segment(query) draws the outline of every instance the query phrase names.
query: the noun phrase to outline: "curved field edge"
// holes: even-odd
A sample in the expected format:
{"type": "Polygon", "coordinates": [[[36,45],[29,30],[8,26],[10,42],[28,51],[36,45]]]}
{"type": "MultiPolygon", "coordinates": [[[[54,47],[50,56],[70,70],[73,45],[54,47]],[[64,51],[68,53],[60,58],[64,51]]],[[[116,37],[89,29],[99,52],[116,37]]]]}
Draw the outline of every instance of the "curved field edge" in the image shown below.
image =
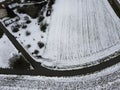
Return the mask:
{"type": "MultiPolygon", "coordinates": [[[[72,63],[68,65],[67,64],[69,63],[65,62],[68,63],[64,65],[65,61],[64,62],[60,62],[60,64],[58,61],[58,63],[53,61],[53,65],[52,63],[51,65],[52,62],[48,63],[50,62],[46,63],[43,62],[42,64],[46,67],[57,70],[64,70],[68,69],[66,70],[75,69],[87,67],[91,67],[90,66],[98,64],[108,60],[112,58],[113,57],[115,57],[119,55],[119,45],[120,47],[119,42],[114,45],[105,49],[105,50],[98,52],[94,54],[93,53],[93,58],[88,55],[88,56],[85,57],[87,58],[80,58],[84,61],[85,59],[89,61],[87,62],[82,64],[78,63],[72,63]],[[92,59],[92,61],[88,60],[91,59],[92,59]]],[[[101,0],[101,2],[104,6],[104,9],[105,7],[111,17],[112,19],[113,17],[113,19],[117,25],[118,26],[120,25],[118,25],[120,21],[116,14],[115,13],[113,9],[110,5],[108,1],[106,0],[101,0]]],[[[51,59],[47,59],[51,61],[53,60],[51,59]]]]}

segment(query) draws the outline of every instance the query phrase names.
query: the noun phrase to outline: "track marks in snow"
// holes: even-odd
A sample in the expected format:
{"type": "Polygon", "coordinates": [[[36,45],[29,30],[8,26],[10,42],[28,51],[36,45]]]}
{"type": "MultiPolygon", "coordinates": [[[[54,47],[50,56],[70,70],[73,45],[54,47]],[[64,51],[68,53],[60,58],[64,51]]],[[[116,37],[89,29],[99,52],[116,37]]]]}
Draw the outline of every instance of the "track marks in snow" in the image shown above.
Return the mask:
{"type": "Polygon", "coordinates": [[[110,51],[107,49],[111,48],[117,44],[118,44],[120,35],[119,27],[117,23],[114,18],[115,17],[112,17],[105,5],[106,1],[100,0],[56,0],[51,18],[51,20],[49,24],[48,37],[46,48],[44,53],[43,56],[59,63],[61,62],[64,63],[68,62],[67,65],[70,62],[86,63],[87,62],[93,61],[93,55],[96,55],[100,53],[103,55],[105,54],[104,51],[106,50],[110,51]],[[88,60],[88,59],[85,60],[86,57],[91,57],[89,61],[88,60]]]}

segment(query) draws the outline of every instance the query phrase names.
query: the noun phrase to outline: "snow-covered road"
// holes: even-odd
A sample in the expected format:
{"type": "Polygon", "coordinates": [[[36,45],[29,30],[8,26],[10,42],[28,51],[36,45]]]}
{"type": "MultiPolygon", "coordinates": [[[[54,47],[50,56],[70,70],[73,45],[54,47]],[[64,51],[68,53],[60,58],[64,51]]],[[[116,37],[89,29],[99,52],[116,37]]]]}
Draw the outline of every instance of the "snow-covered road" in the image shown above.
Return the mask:
{"type": "Polygon", "coordinates": [[[54,62],[59,67],[67,66],[72,65],[76,65],[88,63],[92,61],[98,60],[112,54],[120,49],[120,25],[119,27],[120,21],[119,19],[111,7],[107,0],[56,0],[56,2],[53,8],[53,12],[49,23],[47,44],[45,49],[43,53],[43,57],[48,58],[54,62]]]}

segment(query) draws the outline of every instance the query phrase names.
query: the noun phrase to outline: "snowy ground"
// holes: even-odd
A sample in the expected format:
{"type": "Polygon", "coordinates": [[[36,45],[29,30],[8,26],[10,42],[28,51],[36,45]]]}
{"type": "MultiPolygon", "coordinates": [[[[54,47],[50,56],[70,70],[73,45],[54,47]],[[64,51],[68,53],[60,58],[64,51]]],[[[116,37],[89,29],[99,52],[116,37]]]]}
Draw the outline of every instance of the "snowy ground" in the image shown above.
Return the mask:
{"type": "Polygon", "coordinates": [[[120,4],[120,0],[116,0],[119,2],[120,4]]]}
{"type": "Polygon", "coordinates": [[[0,75],[0,89],[3,90],[34,90],[119,90],[120,88],[120,63],[116,65],[99,72],[94,73],[89,75],[82,76],[66,77],[52,77],[38,76],[34,76],[12,75],[0,75]]]}
{"type": "Polygon", "coordinates": [[[0,40],[0,67],[4,68],[8,68],[9,66],[9,59],[15,55],[18,54],[17,50],[15,48],[9,40],[4,34],[3,36],[0,40]]]}
{"type": "Polygon", "coordinates": [[[0,2],[6,1],[4,0],[0,0],[0,2]]]}
{"type": "MultiPolygon", "coordinates": [[[[120,45],[119,44],[119,33],[120,35],[118,23],[120,22],[118,18],[112,10],[112,9],[107,2],[107,0],[75,0],[56,0],[56,3],[54,7],[60,7],[60,8],[54,8],[54,11],[51,17],[51,21],[49,22],[55,22],[53,16],[55,17],[57,22],[63,27],[57,26],[60,28],[54,27],[52,26],[55,24],[56,27],[57,23],[51,23],[50,24],[48,28],[49,28],[47,44],[44,55],[44,57],[49,57],[47,58],[53,59],[59,63],[61,62],[56,59],[63,61],[63,59],[66,60],[67,61],[66,63],[72,62],[73,64],[77,64],[71,61],[73,60],[69,61],[65,58],[64,57],[60,58],[60,54],[59,52],[60,48],[57,49],[57,45],[61,45],[64,49],[60,52],[63,52],[62,57],[64,54],[69,56],[66,51],[71,47],[70,51],[74,53],[72,48],[76,49],[76,44],[80,44],[81,48],[77,48],[77,52],[83,48],[83,54],[81,51],[80,56],[79,62],[78,59],[73,59],[79,64],[90,62],[85,60],[83,63],[82,57],[85,58],[87,54],[89,54],[88,59],[91,61],[98,60],[98,59],[111,54],[119,50],[120,45]],[[83,13],[80,13],[76,15],[83,14],[84,14],[83,21],[85,23],[90,23],[85,25],[84,27],[90,26],[89,27],[89,29],[85,29],[85,31],[82,29],[77,30],[71,23],[68,18],[67,13],[64,13],[65,16],[61,16],[65,18],[63,19],[58,15],[54,13],[62,13],[62,11],[67,10],[68,10],[69,3],[73,3],[74,7],[70,8],[78,7],[77,3],[78,4],[82,4],[79,6],[87,8],[84,10],[80,11],[82,10],[79,11],[83,13]],[[69,29],[70,32],[66,33],[68,29],[68,27],[66,26],[73,27],[75,32],[72,31],[72,29],[69,29]],[[93,24],[89,22],[98,22],[94,24],[97,26],[95,27],[91,27],[93,24]],[[68,39],[71,44],[66,44],[70,47],[67,47],[65,42],[69,42],[65,39],[68,39]],[[69,23],[67,26],[65,23],[67,19],[69,23]],[[82,42],[83,38],[85,40],[84,43],[78,43],[82,42]],[[92,55],[96,55],[95,59],[94,60],[92,55]],[[61,9],[61,5],[66,7],[67,8],[62,8],[61,9]],[[81,35],[83,36],[79,37],[77,33],[77,32],[81,35]],[[86,35],[79,33],[82,32],[86,33],[86,35]],[[88,3],[91,8],[88,8],[87,9],[88,3]],[[60,18],[61,22],[62,23],[58,22],[59,18],[60,18]],[[89,20],[88,21],[84,18],[89,18],[89,20]],[[73,39],[74,45],[73,46],[71,39],[72,41],[73,39]],[[80,42],[76,42],[76,38],[80,42]],[[90,53],[90,50],[92,50],[93,53],[90,53]],[[89,35],[93,37],[88,38],[89,35]],[[85,3],[88,1],[87,6],[85,3]],[[57,9],[61,10],[57,12],[57,9]],[[60,17],[57,19],[57,15],[60,17]],[[90,45],[93,48],[89,48],[90,45]],[[54,57],[55,54],[58,57],[54,57]],[[73,36],[69,38],[68,37],[68,36],[73,36]],[[104,11],[102,12],[97,12],[99,11],[104,11]],[[64,24],[65,28],[62,26],[64,24]],[[63,38],[61,39],[59,40],[58,38],[63,38]],[[91,42],[93,43],[87,43],[89,42],[87,41],[91,42]],[[99,43],[101,45],[98,47],[99,43]],[[62,43],[58,44],[58,42],[62,43]],[[51,55],[53,56],[49,56],[49,54],[51,55]],[[98,56],[101,54],[99,58],[98,56]],[[90,12],[86,12],[89,11],[90,9],[90,12]],[[72,32],[73,34],[69,33],[72,32]],[[65,36],[64,38],[61,37],[65,36]],[[55,52],[56,50],[56,53],[52,53],[55,52]],[[84,16],[87,15],[87,17],[84,16]],[[47,46],[50,45],[50,47],[47,46]],[[89,13],[88,15],[86,14],[89,13]],[[90,29],[93,28],[95,29],[90,29]]],[[[0,89],[3,90],[55,90],[120,90],[120,63],[117,64],[106,69],[92,74],[83,76],[65,77],[55,77],[35,76],[12,75],[0,75],[0,89]]],[[[15,53],[17,53],[17,51],[5,35],[0,39],[0,66],[5,67],[9,66],[8,65],[8,59],[15,53]]],[[[15,33],[18,38],[22,38],[21,41],[24,39],[27,40],[25,44],[23,41],[24,46],[28,42],[32,42],[28,44],[34,44],[32,46],[37,46],[33,42],[33,38],[31,37],[23,38],[18,35],[20,34],[15,33]]],[[[70,10],[72,16],[70,16],[74,23],[76,23],[77,22],[73,20],[75,19],[79,20],[81,16],[75,17],[72,12],[77,13],[71,9],[71,12],[70,10]]],[[[26,35],[25,34],[25,31],[21,32],[22,36],[26,35]]],[[[79,25],[76,27],[82,28],[80,24],[80,27],[79,25]]],[[[30,53],[32,53],[32,49],[31,51],[29,50],[30,53]]],[[[35,24],[35,22],[32,22],[32,24],[35,24]]],[[[37,34],[35,33],[35,35],[39,35],[37,34]]],[[[33,51],[34,51],[34,47],[33,47],[33,51]]],[[[37,28],[39,27],[34,27],[37,28]]]]}
{"type": "Polygon", "coordinates": [[[38,25],[38,18],[34,19],[33,19],[28,16],[28,17],[32,22],[28,24],[24,23],[26,22],[25,18],[25,14],[16,14],[20,17],[20,21],[16,22],[6,28],[10,29],[9,30],[16,38],[28,51],[32,56],[36,58],[36,60],[41,62],[45,65],[48,66],[56,66],[60,68],[68,67],[79,66],[79,67],[87,63],[91,63],[92,62],[97,61],[114,53],[120,50],[120,25],[119,27],[120,21],[119,19],[109,4],[107,0],[56,0],[55,4],[53,7],[53,11],[51,16],[49,17],[45,17],[45,20],[41,23],[45,23],[49,24],[47,29],[45,33],[40,30],[40,25],[38,25]],[[21,25],[18,32],[14,32],[12,31],[12,27],[17,25],[21,25]],[[39,47],[38,42],[42,42],[45,46],[41,48],[39,47]],[[45,58],[45,60],[42,60],[37,57],[41,56],[45,58]],[[27,27],[23,29],[22,26],[23,26],[26,25],[27,27]],[[30,35],[26,36],[26,32],[27,33],[29,32],[30,35]],[[37,55],[33,53],[37,50],[37,55]],[[28,48],[29,44],[31,46],[28,48]]]}
{"type": "Polygon", "coordinates": [[[72,65],[76,65],[88,63],[92,61],[98,60],[111,54],[120,49],[120,25],[119,27],[120,21],[118,17],[117,17],[107,1],[107,0],[60,0],[56,0],[56,2],[54,6],[52,15],[49,22],[48,31],[47,36],[48,34],[47,44],[43,54],[43,57],[47,58],[51,60],[56,63],[57,66],[60,67],[72,65]]]}

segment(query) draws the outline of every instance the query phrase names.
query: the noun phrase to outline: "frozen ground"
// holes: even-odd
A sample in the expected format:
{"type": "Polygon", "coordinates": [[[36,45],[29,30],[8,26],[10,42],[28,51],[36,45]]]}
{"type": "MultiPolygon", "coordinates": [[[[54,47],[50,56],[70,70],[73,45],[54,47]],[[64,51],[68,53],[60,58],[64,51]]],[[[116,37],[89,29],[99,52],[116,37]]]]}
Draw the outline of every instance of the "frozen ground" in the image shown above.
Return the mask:
{"type": "Polygon", "coordinates": [[[7,26],[8,29],[16,38],[28,51],[32,56],[36,58],[36,60],[47,66],[55,66],[59,68],[66,68],[67,66],[72,68],[76,68],[76,66],[82,68],[82,65],[93,63],[94,61],[98,61],[120,50],[120,25],[119,27],[120,21],[119,19],[111,7],[107,0],[56,0],[55,4],[53,7],[53,11],[51,16],[49,17],[45,17],[44,21],[41,23],[45,23],[49,24],[47,28],[46,32],[42,32],[39,25],[38,24],[38,18],[34,19],[33,19],[28,16],[24,14],[19,14],[14,10],[19,17],[20,17],[20,21],[16,22],[11,25],[7,26]],[[17,25],[21,25],[18,32],[14,32],[12,31],[12,27],[17,25]],[[32,22],[28,24],[24,23],[26,22],[26,16],[28,17],[31,22],[32,20],[32,22]],[[40,42],[44,43],[44,47],[40,48],[38,42],[40,42]],[[40,59],[39,56],[41,56],[46,59],[42,60],[40,59]],[[26,28],[22,28],[25,24],[26,28]],[[27,36],[26,33],[30,33],[27,36]],[[37,54],[34,53],[37,52],[37,54]]]}
{"type": "Polygon", "coordinates": [[[120,25],[120,21],[119,19],[110,6],[107,0],[56,0],[56,2],[53,8],[53,12],[50,19],[48,29],[46,47],[43,53],[43,57],[47,58],[53,61],[59,67],[70,66],[75,65],[79,65],[87,63],[98,60],[104,57],[108,56],[116,51],[119,51],[120,45],[120,28],[119,23],[120,25]]]}
{"type": "Polygon", "coordinates": [[[120,0],[116,0],[119,2],[120,4],[120,0]]]}
{"type": "Polygon", "coordinates": [[[14,55],[18,53],[18,52],[9,40],[4,34],[3,36],[0,40],[0,67],[4,68],[8,68],[9,66],[9,59],[14,56],[14,55]]]}
{"type": "MultiPolygon", "coordinates": [[[[3,90],[48,90],[120,90],[120,63],[116,64],[118,65],[112,66],[102,71],[97,72],[92,74],[83,76],[65,77],[53,77],[37,76],[33,76],[13,75],[0,75],[0,89],[3,90]]],[[[92,3],[91,7],[97,6],[93,9],[96,9],[92,17],[93,18],[95,13],[95,15],[102,15],[97,13],[97,11],[100,11],[97,9],[101,7],[99,5],[103,6],[101,9],[104,11],[103,16],[107,16],[106,17],[105,21],[102,16],[97,17],[98,21],[100,20],[100,22],[97,22],[97,29],[91,29],[93,30],[87,29],[93,34],[95,34],[91,37],[94,38],[93,41],[94,42],[95,40],[95,43],[90,43],[91,44],[93,44],[95,48],[95,52],[96,56],[94,60],[97,60],[97,56],[100,53],[104,54],[103,55],[103,57],[111,54],[119,50],[119,28],[117,24],[117,21],[119,25],[119,21],[118,18],[112,10],[111,8],[106,1],[108,0],[82,0],[80,1],[83,1],[81,3],[88,1],[87,5],[92,3]],[[105,42],[101,45],[105,45],[105,51],[102,49],[96,49],[97,46],[95,45],[98,45],[95,38],[96,36],[95,32],[104,32],[106,33],[102,33],[101,37],[103,36],[104,39],[109,41],[110,40],[112,41],[110,42],[105,42]],[[98,26],[98,24],[104,24],[102,23],[106,24],[102,27],[98,26]],[[107,25],[109,26],[110,23],[110,29],[106,29],[109,28],[104,26],[107,25]],[[108,47],[106,43],[110,43],[108,44],[112,47],[108,47]],[[96,50],[98,50],[98,53],[96,55],[96,50]],[[103,29],[98,29],[98,27],[101,28],[103,29]],[[91,3],[90,3],[90,1],[93,2],[91,3]],[[108,20],[109,22],[109,24],[108,25],[108,20]],[[99,50],[100,50],[102,51],[99,52],[99,50]],[[113,36],[113,40],[110,39],[112,39],[113,36]],[[94,1],[94,4],[92,4],[93,3],[94,1]],[[117,44],[114,43],[116,42],[117,44]],[[109,15],[108,13],[109,11],[109,15]]],[[[0,66],[5,67],[9,64],[5,64],[6,62],[8,63],[8,57],[9,59],[12,55],[13,54],[18,52],[16,50],[10,42],[5,35],[0,40],[0,65],[0,66]]],[[[51,29],[53,24],[50,23],[48,35],[49,35],[48,39],[48,41],[50,37],[51,42],[47,42],[47,46],[50,45],[51,45],[51,47],[48,47],[43,55],[46,57],[48,56],[46,53],[53,55],[58,55],[55,53],[51,54],[51,50],[52,46],[51,43],[57,48],[55,45],[56,44],[59,42],[53,42],[51,41],[55,39],[52,38],[52,32],[54,32],[54,37],[58,38],[56,36],[57,29],[55,32],[51,29]]],[[[57,0],[56,4],[58,4],[57,2],[67,1],[71,1],[73,4],[75,0],[57,0]]],[[[71,33],[66,33],[67,27],[63,30],[66,32],[62,33],[64,37],[71,33]]],[[[86,37],[82,34],[85,38],[84,40],[91,40],[90,38],[88,39],[88,31],[86,31],[87,33],[86,37]]],[[[78,62],[76,58],[75,60],[76,60],[78,64],[85,63],[83,62],[81,58],[79,62],[78,62]]],[[[69,40],[67,37],[64,39],[59,41],[63,41],[63,44],[57,44],[64,46],[64,40],[66,40],[66,38],[69,40]]],[[[59,3],[63,6],[69,3],[59,3]]],[[[94,50],[90,48],[85,50],[87,52],[90,50],[94,50]]],[[[52,60],[52,58],[55,60],[57,59],[53,56],[51,57],[49,56],[52,60]]],[[[33,42],[26,38],[25,39],[29,42],[33,42]]],[[[62,30],[63,29],[59,30],[59,33],[63,32],[62,30]]],[[[25,30],[23,34],[21,31],[22,35],[25,35],[25,30]]],[[[88,59],[91,61],[94,59],[90,56],[92,59],[88,59]]],[[[51,22],[55,20],[51,18],[51,22]]],[[[75,4],[72,8],[76,7],[76,5],[75,4]]],[[[63,37],[57,34],[58,36],[62,38],[63,37]]],[[[88,8],[84,10],[88,10],[91,8],[88,8]]],[[[78,33],[74,32],[72,33],[78,35],[76,34],[78,33]]],[[[18,35],[19,38],[21,38],[17,33],[16,36],[18,35]]],[[[86,45],[90,46],[89,45],[89,43],[88,44],[86,42],[86,45]]],[[[73,37],[73,39],[79,37],[77,36],[78,37],[73,37]]],[[[76,42],[74,41],[75,44],[74,45],[79,42],[76,42]]],[[[55,12],[53,12],[53,15],[55,15],[55,12]]],[[[58,59],[62,61],[64,59],[58,59]]],[[[78,43],[83,46],[83,42],[82,44],[78,43]]],[[[76,1],[81,2],[79,1],[81,0],[77,0],[76,1]]],[[[84,3],[85,7],[87,6],[84,3]]],[[[91,25],[90,21],[88,21],[90,24],[91,25]]],[[[64,19],[60,19],[61,21],[64,19]]],[[[100,41],[96,40],[99,42],[102,42],[100,41]]],[[[72,24],[70,27],[73,26],[72,24]]],[[[75,36],[76,35],[71,35],[73,36],[75,36]]],[[[71,44],[72,45],[67,45],[69,46],[73,45],[71,44]]],[[[87,17],[90,18],[90,16],[87,17]]],[[[58,20],[60,18],[59,16],[58,20]]],[[[74,29],[75,31],[77,30],[75,29],[74,29]]],[[[34,45],[36,43],[32,44],[34,45]]],[[[64,47],[63,47],[63,48],[67,49],[64,47]]],[[[58,51],[59,49],[59,48],[57,49],[58,51]]],[[[93,54],[89,54],[92,55],[94,55],[93,54]]],[[[61,9],[63,8],[58,8],[61,9]]],[[[33,50],[34,52],[34,47],[33,50]]]]}
{"type": "Polygon", "coordinates": [[[120,88],[120,63],[116,65],[99,72],[94,73],[89,75],[82,76],[66,77],[53,77],[37,76],[26,76],[20,75],[22,76],[14,75],[0,75],[0,89],[3,90],[34,90],[119,90],[120,88]]]}
{"type": "Polygon", "coordinates": [[[0,0],[0,2],[6,1],[4,0],[0,0]]]}

